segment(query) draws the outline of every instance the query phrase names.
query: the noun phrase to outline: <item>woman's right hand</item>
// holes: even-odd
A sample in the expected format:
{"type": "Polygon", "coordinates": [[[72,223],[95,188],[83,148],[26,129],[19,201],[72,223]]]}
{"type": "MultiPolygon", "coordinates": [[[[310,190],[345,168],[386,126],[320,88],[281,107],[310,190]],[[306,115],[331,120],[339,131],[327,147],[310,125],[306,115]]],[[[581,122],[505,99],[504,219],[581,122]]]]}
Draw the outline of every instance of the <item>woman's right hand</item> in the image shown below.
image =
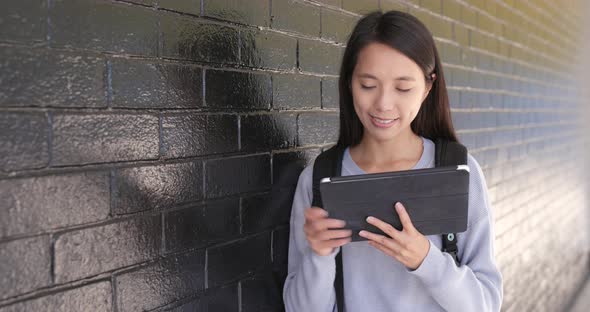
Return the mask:
{"type": "Polygon", "coordinates": [[[342,229],[345,225],[345,221],[336,219],[329,219],[327,211],[318,207],[312,207],[305,209],[304,214],[305,218],[304,231],[307,239],[313,251],[318,255],[323,256],[328,255],[333,252],[334,248],[342,246],[350,242],[351,240],[352,230],[342,229]]]}

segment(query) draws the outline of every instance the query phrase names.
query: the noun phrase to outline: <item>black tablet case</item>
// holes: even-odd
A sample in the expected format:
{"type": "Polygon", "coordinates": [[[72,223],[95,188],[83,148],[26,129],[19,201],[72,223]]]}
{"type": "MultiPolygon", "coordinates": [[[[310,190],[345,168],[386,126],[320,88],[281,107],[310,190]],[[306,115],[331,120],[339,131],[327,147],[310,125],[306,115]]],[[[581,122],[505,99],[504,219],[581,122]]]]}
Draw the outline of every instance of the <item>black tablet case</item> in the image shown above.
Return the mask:
{"type": "Polygon", "coordinates": [[[401,202],[407,211],[413,224],[420,233],[428,235],[464,232],[467,227],[468,207],[469,173],[467,166],[450,166],[382,173],[335,177],[329,182],[320,182],[320,189],[324,208],[329,212],[329,218],[345,220],[347,224],[345,228],[353,230],[352,241],[366,240],[357,234],[362,229],[376,233],[383,234],[380,230],[366,222],[366,217],[373,216],[390,224],[396,229],[401,230],[402,226],[394,206],[395,202],[401,202]]]}

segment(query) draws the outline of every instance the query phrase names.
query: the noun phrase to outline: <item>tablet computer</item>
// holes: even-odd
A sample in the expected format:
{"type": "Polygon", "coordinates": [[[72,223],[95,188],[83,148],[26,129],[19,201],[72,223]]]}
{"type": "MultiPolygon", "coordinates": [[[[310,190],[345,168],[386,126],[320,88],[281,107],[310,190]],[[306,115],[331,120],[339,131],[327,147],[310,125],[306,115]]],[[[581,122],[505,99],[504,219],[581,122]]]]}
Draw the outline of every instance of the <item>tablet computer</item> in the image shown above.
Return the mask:
{"type": "Polygon", "coordinates": [[[415,228],[424,235],[429,235],[464,232],[467,228],[469,179],[469,167],[465,165],[460,165],[380,173],[335,177],[328,177],[321,180],[320,189],[324,209],[328,211],[330,218],[339,219],[346,221],[346,228],[353,231],[352,241],[367,240],[357,234],[361,229],[380,234],[384,234],[381,230],[366,222],[367,216],[373,216],[392,225],[395,229],[402,230],[402,226],[397,213],[394,208],[395,202],[401,202],[406,209],[415,228]]]}

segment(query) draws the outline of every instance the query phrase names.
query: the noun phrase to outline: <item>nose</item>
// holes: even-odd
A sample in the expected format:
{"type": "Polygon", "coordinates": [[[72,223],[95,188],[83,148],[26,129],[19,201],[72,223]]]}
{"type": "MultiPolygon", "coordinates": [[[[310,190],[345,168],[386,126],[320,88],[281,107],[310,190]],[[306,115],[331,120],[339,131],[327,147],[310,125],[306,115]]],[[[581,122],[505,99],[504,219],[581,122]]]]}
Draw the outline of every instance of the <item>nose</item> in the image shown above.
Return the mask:
{"type": "Polygon", "coordinates": [[[381,88],[378,94],[374,104],[375,108],[378,112],[385,112],[394,110],[396,101],[396,93],[386,88],[381,88]]]}

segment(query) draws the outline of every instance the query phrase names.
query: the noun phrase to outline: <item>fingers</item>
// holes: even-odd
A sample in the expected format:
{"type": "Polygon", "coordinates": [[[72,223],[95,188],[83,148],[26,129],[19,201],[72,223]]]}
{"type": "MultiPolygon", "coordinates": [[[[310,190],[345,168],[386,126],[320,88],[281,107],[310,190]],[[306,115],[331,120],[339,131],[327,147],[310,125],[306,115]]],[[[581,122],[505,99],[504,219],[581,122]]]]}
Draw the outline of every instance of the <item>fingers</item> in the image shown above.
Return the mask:
{"type": "Polygon", "coordinates": [[[378,228],[386,234],[392,238],[397,239],[395,240],[401,239],[401,231],[399,231],[389,224],[377,218],[373,217],[368,217],[367,220],[368,223],[378,228]]]}
{"type": "Polygon", "coordinates": [[[398,253],[396,252],[400,250],[400,245],[397,243],[392,239],[386,236],[369,232],[370,231],[367,231],[363,230],[359,232],[359,236],[366,238],[371,242],[377,243],[377,244],[382,246],[387,249],[389,249],[394,253],[398,253]]]}
{"type": "Polygon", "coordinates": [[[404,206],[399,202],[395,204],[395,208],[397,212],[403,227],[403,230],[412,231],[416,230],[415,229],[409,215],[406,210],[404,206]]]}
{"type": "Polygon", "coordinates": [[[305,210],[304,213],[305,218],[304,231],[311,248],[317,255],[327,255],[331,253],[334,248],[340,247],[352,241],[352,231],[348,229],[342,229],[346,224],[346,222],[342,220],[327,218],[328,214],[324,209],[316,207],[312,207],[305,210]]]}
{"type": "Polygon", "coordinates": [[[321,208],[317,207],[312,207],[305,209],[304,213],[305,219],[314,219],[327,217],[328,215],[327,211],[321,208]]]}
{"type": "Polygon", "coordinates": [[[306,223],[304,226],[304,231],[308,240],[314,249],[317,248],[319,249],[324,248],[331,246],[332,248],[336,247],[341,246],[340,242],[346,243],[351,241],[352,231],[347,229],[341,230],[329,230],[328,227],[330,224],[335,223],[343,226],[344,222],[340,220],[330,219],[325,219],[327,220],[322,220],[311,223],[306,223]],[[345,241],[338,241],[335,243],[329,241],[338,240],[340,239],[348,239],[345,241]],[[321,223],[318,230],[316,223],[321,223]],[[331,242],[327,244],[327,245],[323,242],[331,242]]]}
{"type": "Polygon", "coordinates": [[[329,229],[334,229],[343,228],[346,224],[346,222],[342,220],[327,218],[328,213],[324,209],[315,207],[311,207],[304,211],[305,218],[305,222],[304,229],[306,232],[306,234],[309,234],[322,231],[329,229]]]}
{"type": "Polygon", "coordinates": [[[318,240],[328,240],[344,238],[348,238],[352,236],[352,230],[326,230],[328,231],[323,231],[318,233],[315,237],[318,240]]]}
{"type": "Polygon", "coordinates": [[[320,208],[312,207],[305,210],[305,217],[304,232],[310,239],[317,240],[327,240],[349,237],[353,234],[351,230],[339,230],[346,226],[346,222],[342,220],[327,218],[327,212],[320,208]],[[337,230],[331,230],[333,229],[339,229],[337,230]]]}
{"type": "Polygon", "coordinates": [[[306,220],[304,226],[304,230],[306,234],[310,235],[330,229],[338,229],[342,228],[346,225],[345,221],[335,219],[331,219],[325,218],[326,219],[306,220]]]}

